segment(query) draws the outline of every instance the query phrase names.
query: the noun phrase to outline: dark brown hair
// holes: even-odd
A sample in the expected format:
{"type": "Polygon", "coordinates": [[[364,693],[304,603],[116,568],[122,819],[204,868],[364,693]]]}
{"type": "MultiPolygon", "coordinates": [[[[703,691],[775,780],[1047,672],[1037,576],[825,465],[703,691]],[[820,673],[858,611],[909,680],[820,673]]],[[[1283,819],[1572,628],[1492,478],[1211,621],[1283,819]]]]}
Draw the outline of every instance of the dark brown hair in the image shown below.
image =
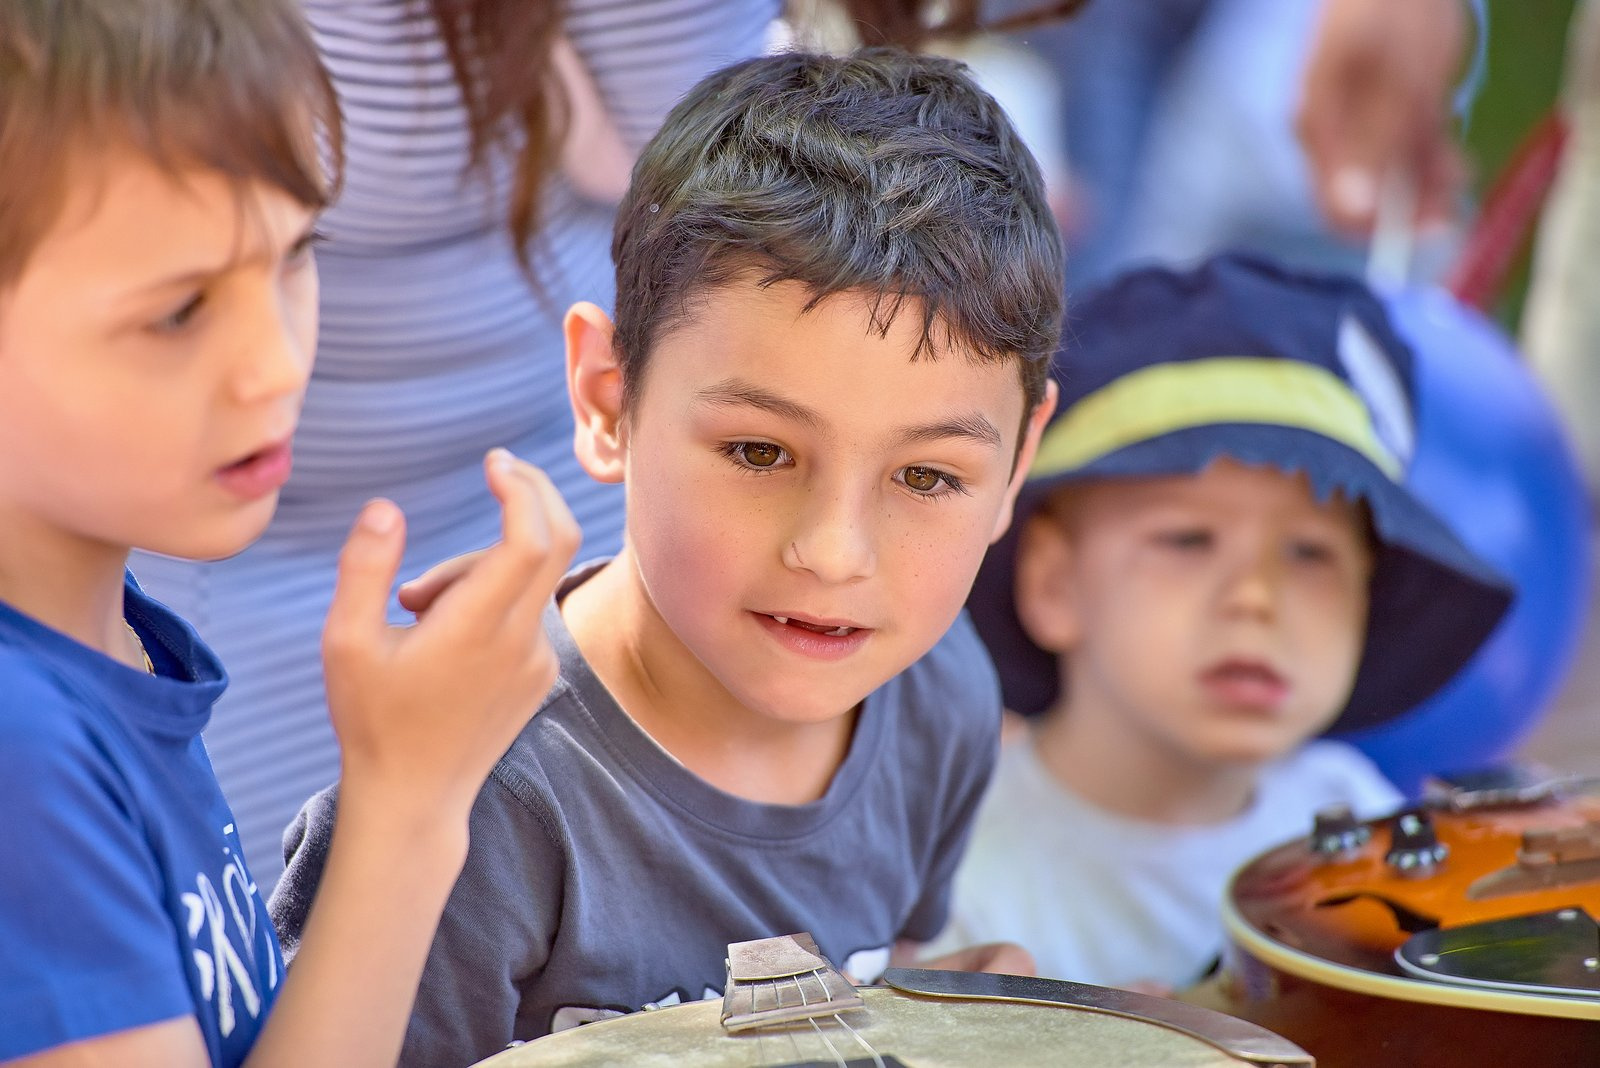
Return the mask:
{"type": "MultiPolygon", "coordinates": [[[[568,105],[552,64],[536,57],[548,57],[562,28],[565,5],[559,0],[428,0],[456,78],[466,110],[471,146],[469,168],[482,168],[497,148],[518,144],[507,222],[517,257],[530,276],[530,245],[539,224],[538,212],[543,185],[565,133],[568,105]]],[[[982,29],[1015,30],[1069,15],[1088,0],[1055,0],[1023,12],[985,21],[981,16],[982,0],[839,0],[864,45],[893,45],[915,49],[934,38],[966,35],[982,29]],[[934,23],[930,11],[943,11],[944,19],[934,23]]]]}
{"type": "Polygon", "coordinates": [[[873,326],[886,334],[896,315],[908,306],[922,317],[923,331],[915,358],[952,347],[980,360],[1017,361],[1029,412],[1039,400],[1060,337],[1063,297],[1061,244],[1037,164],[996,102],[975,85],[958,61],[873,48],[844,57],[793,52],[738,63],[703,80],[676,106],[642,154],[618,214],[612,247],[617,269],[615,342],[623,372],[625,401],[638,398],[653,342],[690,312],[696,294],[752,276],[760,285],[795,280],[810,288],[813,306],[833,293],[856,292],[871,297],[873,326]]]}
{"type": "Polygon", "coordinates": [[[335,190],[341,162],[339,117],[335,95],[294,0],[3,0],[0,4],[0,289],[16,281],[38,241],[55,221],[65,200],[69,174],[104,146],[125,146],[174,171],[190,165],[212,168],[238,180],[264,180],[314,209],[327,205],[335,190]]]}

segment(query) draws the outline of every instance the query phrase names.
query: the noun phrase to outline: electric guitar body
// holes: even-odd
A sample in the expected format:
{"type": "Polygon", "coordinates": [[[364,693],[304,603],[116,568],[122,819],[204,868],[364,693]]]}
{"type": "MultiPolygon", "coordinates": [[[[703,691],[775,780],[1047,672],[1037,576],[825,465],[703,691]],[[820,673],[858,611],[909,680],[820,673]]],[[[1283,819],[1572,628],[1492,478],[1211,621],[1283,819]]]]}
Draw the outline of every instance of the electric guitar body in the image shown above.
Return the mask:
{"type": "Polygon", "coordinates": [[[1527,1065],[1600,1066],[1600,796],[1588,785],[1449,790],[1395,817],[1360,824],[1338,810],[1321,813],[1311,835],[1268,852],[1240,869],[1232,882],[1224,916],[1232,940],[1220,978],[1187,999],[1251,1020],[1305,1047],[1326,1068],[1408,1068],[1527,1065]]]}

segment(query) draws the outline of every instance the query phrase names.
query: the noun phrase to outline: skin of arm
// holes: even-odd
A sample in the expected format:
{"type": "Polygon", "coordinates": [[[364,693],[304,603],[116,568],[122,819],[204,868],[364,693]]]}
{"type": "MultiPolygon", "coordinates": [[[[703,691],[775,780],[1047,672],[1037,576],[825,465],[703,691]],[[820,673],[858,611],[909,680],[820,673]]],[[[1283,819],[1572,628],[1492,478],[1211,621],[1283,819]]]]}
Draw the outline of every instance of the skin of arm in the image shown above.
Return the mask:
{"type": "MultiPolygon", "coordinates": [[[[488,482],[503,508],[503,540],[449,570],[451,581],[425,598],[426,615],[410,628],[387,625],[384,608],[404,547],[404,519],[392,502],[369,502],[345,546],[324,637],[330,712],[342,746],[341,807],[329,859],[294,966],[246,1064],[256,1066],[393,1065],[398,1057],[415,991],[440,914],[467,855],[469,808],[488,773],[557,677],[557,661],[541,627],[542,612],[579,543],[577,526],[545,474],[497,449],[486,460],[488,482]]],[[[19,1068],[110,1066],[201,1068],[210,1063],[197,1023],[188,1016],[70,1044],[13,1062],[19,1068]]]]}
{"type": "Polygon", "coordinates": [[[1448,219],[1466,173],[1452,129],[1452,96],[1470,41],[1468,8],[1463,0],[1408,0],[1404,4],[1377,0],[1324,0],[1304,73],[1295,129],[1306,153],[1316,202],[1331,226],[1349,236],[1365,236],[1373,226],[1381,185],[1393,173],[1410,179],[1416,189],[1419,221],[1448,219]]]}
{"type": "Polygon", "coordinates": [[[900,940],[891,951],[890,966],[993,973],[1031,976],[1036,974],[1036,965],[1030,953],[1018,944],[1006,942],[988,943],[970,946],[929,960],[917,960],[922,943],[910,940],[900,940]]]}
{"type": "Polygon", "coordinates": [[[619,202],[626,191],[635,155],[625,144],[610,116],[598,88],[583,61],[566,37],[562,36],[553,41],[551,59],[565,93],[568,112],[566,134],[560,157],[561,172],[575,190],[589,200],[610,204],[619,202]]]}

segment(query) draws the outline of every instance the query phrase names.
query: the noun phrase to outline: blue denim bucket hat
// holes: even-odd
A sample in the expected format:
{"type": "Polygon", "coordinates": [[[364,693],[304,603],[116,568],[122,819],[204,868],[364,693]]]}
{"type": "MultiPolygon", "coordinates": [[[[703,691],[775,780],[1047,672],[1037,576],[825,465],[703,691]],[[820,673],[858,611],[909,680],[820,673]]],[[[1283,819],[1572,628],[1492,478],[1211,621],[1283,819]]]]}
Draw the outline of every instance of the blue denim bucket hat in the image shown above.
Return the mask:
{"type": "Polygon", "coordinates": [[[1153,267],[1127,274],[1073,308],[1053,371],[1062,397],[1018,501],[1011,531],[988,552],[968,602],[969,613],[996,662],[1007,707],[1027,716],[1045,711],[1057,697],[1060,672],[1054,655],[1032,644],[1015,613],[1014,569],[1018,530],[1050,492],[1075,481],[1198,474],[1219,457],[1305,474],[1319,500],[1339,491],[1370,509],[1375,548],[1366,642],[1351,696],[1332,732],[1369,727],[1393,719],[1429,697],[1462,668],[1495,627],[1513,599],[1508,583],[1471,551],[1404,484],[1417,429],[1412,352],[1391,327],[1382,303],[1359,280],[1291,271],[1260,258],[1229,253],[1186,272],[1153,267]]]}

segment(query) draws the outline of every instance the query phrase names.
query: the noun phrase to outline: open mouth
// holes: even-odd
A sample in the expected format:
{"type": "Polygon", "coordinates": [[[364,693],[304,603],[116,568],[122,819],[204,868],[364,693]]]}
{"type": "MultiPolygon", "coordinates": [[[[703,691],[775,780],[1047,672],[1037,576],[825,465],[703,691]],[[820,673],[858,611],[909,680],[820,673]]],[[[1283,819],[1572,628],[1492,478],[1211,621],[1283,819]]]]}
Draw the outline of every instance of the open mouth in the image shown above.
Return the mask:
{"type": "Polygon", "coordinates": [[[799,628],[817,634],[836,637],[845,637],[861,628],[843,625],[833,626],[808,622],[797,618],[778,615],[769,616],[780,624],[799,628]]]}
{"type": "Polygon", "coordinates": [[[1208,690],[1228,704],[1256,708],[1271,708],[1281,704],[1291,689],[1288,680],[1264,662],[1249,660],[1226,660],[1202,672],[1201,682],[1208,690]]]}
{"type": "Polygon", "coordinates": [[[269,457],[279,449],[282,445],[273,445],[256,451],[230,464],[224,466],[221,470],[225,472],[233,472],[242,471],[259,462],[269,457]]]}
{"type": "Polygon", "coordinates": [[[752,616],[767,633],[778,642],[780,647],[807,659],[825,661],[838,661],[854,655],[872,639],[875,630],[835,618],[802,618],[787,614],[752,612],[752,616]]]}
{"type": "Polygon", "coordinates": [[[216,470],[216,478],[228,491],[242,498],[253,499],[278,489],[288,479],[292,466],[291,442],[286,438],[216,470]]]}

